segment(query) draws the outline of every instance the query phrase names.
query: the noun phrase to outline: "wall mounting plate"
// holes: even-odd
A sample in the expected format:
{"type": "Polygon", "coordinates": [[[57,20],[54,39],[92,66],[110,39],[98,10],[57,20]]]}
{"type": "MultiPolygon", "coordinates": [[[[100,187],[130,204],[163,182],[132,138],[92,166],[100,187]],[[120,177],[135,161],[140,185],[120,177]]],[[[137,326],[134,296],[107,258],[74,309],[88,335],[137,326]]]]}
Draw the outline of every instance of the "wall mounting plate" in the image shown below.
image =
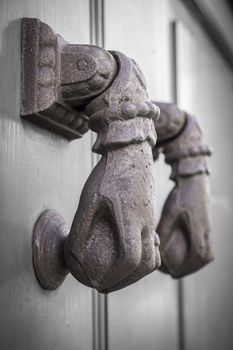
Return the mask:
{"type": "Polygon", "coordinates": [[[22,18],[22,51],[21,74],[21,109],[20,113],[22,117],[49,130],[62,135],[70,140],[82,137],[84,133],[88,131],[88,118],[82,110],[71,106],[64,102],[60,95],[60,53],[62,46],[68,43],[58,35],[46,24],[35,18],[22,18]]]}

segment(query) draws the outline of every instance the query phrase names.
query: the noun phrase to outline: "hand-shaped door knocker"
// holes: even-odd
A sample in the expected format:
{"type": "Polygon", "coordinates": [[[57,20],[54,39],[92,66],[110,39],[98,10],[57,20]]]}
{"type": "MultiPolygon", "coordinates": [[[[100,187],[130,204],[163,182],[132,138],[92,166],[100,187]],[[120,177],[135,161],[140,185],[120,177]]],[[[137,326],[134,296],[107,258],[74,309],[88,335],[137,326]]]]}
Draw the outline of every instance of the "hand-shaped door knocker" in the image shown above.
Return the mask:
{"type": "Polygon", "coordinates": [[[173,104],[155,102],[160,108],[160,118],[156,124],[156,129],[158,137],[158,141],[156,146],[153,151],[155,160],[161,150],[164,154],[166,163],[170,164],[172,169],[171,178],[176,184],[165,202],[160,220],[157,229],[161,242],[161,250],[162,261],[161,270],[170,274],[174,277],[181,277],[196,271],[208,263],[213,259],[213,251],[210,230],[209,208],[208,197],[208,177],[209,173],[207,165],[206,157],[211,154],[209,147],[203,144],[202,133],[196,118],[180,110],[173,104]]]}
{"type": "Polygon", "coordinates": [[[102,155],[101,159],[91,173],[84,186],[70,232],[61,216],[53,210],[48,210],[40,216],[34,228],[33,245],[33,261],[36,274],[41,285],[47,289],[55,289],[62,283],[67,273],[71,272],[74,277],[82,283],[103,293],[108,293],[132,284],[161,266],[161,269],[176,277],[195,271],[211,259],[211,247],[209,241],[209,225],[206,186],[207,169],[204,157],[209,154],[209,149],[201,144],[201,134],[196,121],[173,106],[149,102],[143,75],[135,61],[116,51],[109,52],[99,47],[88,45],[71,45],[52,31],[50,27],[36,19],[25,18],[22,27],[22,81],[21,116],[69,139],[81,137],[89,128],[98,134],[93,151],[102,155]],[[176,181],[176,186],[167,201],[158,228],[162,245],[162,266],[159,251],[160,240],[156,232],[153,157],[159,150],[163,150],[167,162],[172,165],[172,178],[176,181]],[[158,105],[161,109],[161,119],[157,122],[159,110],[158,105]],[[156,147],[156,130],[158,134],[158,143],[156,147]]]}

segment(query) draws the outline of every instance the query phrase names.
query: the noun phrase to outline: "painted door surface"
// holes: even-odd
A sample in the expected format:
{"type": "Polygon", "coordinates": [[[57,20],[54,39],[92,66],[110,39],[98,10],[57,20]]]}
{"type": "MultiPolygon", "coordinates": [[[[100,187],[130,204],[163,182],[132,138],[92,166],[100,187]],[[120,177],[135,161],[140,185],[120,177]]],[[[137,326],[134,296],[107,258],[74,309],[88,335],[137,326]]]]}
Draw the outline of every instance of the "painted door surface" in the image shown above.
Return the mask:
{"type": "MultiPolygon", "coordinates": [[[[233,214],[232,157],[233,137],[232,139],[233,123],[232,113],[233,109],[233,75],[232,70],[217,52],[203,33],[197,28],[188,14],[178,12],[182,21],[178,26],[177,34],[178,52],[177,58],[178,72],[178,101],[182,107],[196,115],[205,133],[205,140],[213,149],[213,154],[210,160],[211,181],[211,194],[210,199],[215,260],[199,272],[183,280],[183,328],[184,348],[188,350],[205,350],[214,349],[228,350],[233,348],[233,334],[232,330],[233,320],[233,282],[232,275],[233,259],[232,250],[233,238],[232,234],[233,214]]],[[[220,21],[224,21],[225,17],[221,17],[221,12],[218,12],[220,21]]],[[[230,33],[232,38],[233,28],[230,33]]]]}
{"type": "MultiPolygon", "coordinates": [[[[105,6],[105,47],[112,48],[116,47],[137,60],[141,65],[147,80],[150,97],[156,101],[176,101],[181,108],[196,116],[204,131],[205,142],[213,148],[214,152],[209,162],[211,171],[211,194],[210,198],[215,261],[200,271],[178,282],[158,272],[150,275],[133,286],[108,296],[109,322],[108,327],[109,349],[157,349],[202,350],[232,349],[233,345],[232,327],[233,323],[232,234],[232,200],[233,196],[231,180],[232,168],[232,143],[233,77],[232,70],[213,45],[203,30],[179,0],[175,1],[139,1],[109,0],[105,6]]],[[[163,158],[155,166],[158,218],[163,203],[172,185],[168,180],[170,170],[163,163],[163,158]]],[[[232,42],[233,25],[230,21],[231,15],[226,16],[227,9],[222,2],[206,1],[211,11],[211,5],[218,5],[215,15],[225,32],[226,37],[232,42]]]]}
{"type": "MultiPolygon", "coordinates": [[[[29,0],[0,0],[0,208],[0,328],[1,332],[0,349],[5,350],[163,350],[231,350],[233,342],[231,327],[233,323],[232,300],[232,237],[231,233],[232,213],[231,159],[232,139],[232,94],[233,80],[232,73],[198,27],[189,17],[177,0],[29,0]],[[82,285],[69,275],[59,289],[52,292],[42,289],[37,282],[32,265],[32,234],[34,225],[39,215],[46,209],[56,209],[70,225],[76,210],[82,188],[97,159],[90,151],[95,136],[89,132],[81,139],[70,142],[61,137],[20,119],[20,42],[21,22],[22,17],[36,17],[49,25],[71,43],[93,44],[120,51],[135,59],[141,66],[146,78],[151,99],[158,101],[173,101],[177,98],[181,107],[197,116],[205,132],[205,141],[216,150],[211,160],[212,212],[216,260],[202,271],[179,282],[157,271],[128,288],[104,296],[82,285]],[[172,41],[176,21],[176,48],[172,41]],[[175,53],[177,66],[173,66],[175,53]]],[[[157,215],[158,220],[164,202],[173,184],[169,179],[170,171],[161,157],[154,167],[156,181],[157,215]]]]}
{"type": "MultiPolygon", "coordinates": [[[[95,162],[90,150],[93,136],[89,133],[81,140],[71,142],[22,120],[19,115],[20,105],[20,26],[22,17],[36,17],[47,23],[71,43],[91,43],[120,50],[137,59],[141,64],[147,75],[150,91],[158,91],[153,97],[163,99],[169,98],[169,73],[167,69],[168,62],[158,68],[162,59],[161,50],[157,48],[158,38],[157,31],[161,24],[166,38],[168,15],[166,0],[162,6],[159,1],[148,1],[144,12],[149,21],[147,27],[138,27],[137,33],[140,37],[140,44],[135,38],[134,29],[140,18],[143,5],[140,0],[136,2],[132,13],[132,1],[108,1],[103,8],[103,1],[71,0],[66,1],[5,1],[0,2],[1,21],[0,26],[0,70],[2,79],[0,84],[1,162],[1,194],[0,199],[1,217],[0,221],[1,237],[1,285],[0,290],[1,316],[1,348],[6,349],[81,349],[139,349],[146,345],[148,350],[156,346],[161,349],[169,349],[172,343],[175,350],[177,333],[176,283],[158,273],[125,292],[116,293],[108,299],[83,286],[69,276],[61,288],[53,292],[44,291],[38,284],[33,271],[31,246],[33,227],[39,215],[46,209],[52,208],[61,213],[70,225],[74,215],[82,187],[95,162]],[[151,47],[144,40],[145,32],[154,43],[151,47]],[[165,334],[168,324],[172,335],[166,340],[165,334]],[[122,16],[122,8],[129,6],[126,10],[122,16]],[[128,313],[122,315],[124,308],[128,313]],[[153,323],[157,324],[155,333],[153,323]],[[162,10],[162,16],[157,15],[162,10]],[[123,316],[126,322],[121,322],[123,316]],[[161,79],[165,73],[165,80],[161,79]]],[[[166,39],[162,48],[165,55],[168,49],[166,39]]]]}
{"type": "Polygon", "coordinates": [[[54,292],[50,293],[42,289],[37,282],[33,271],[31,246],[33,226],[40,213],[49,208],[53,208],[62,214],[70,225],[76,209],[81,189],[91,169],[90,135],[86,135],[82,140],[69,143],[64,139],[20,119],[19,113],[20,101],[20,26],[22,17],[36,17],[47,23],[70,42],[85,43],[90,42],[89,2],[84,0],[71,0],[67,2],[60,0],[40,0],[36,1],[24,0],[0,1],[0,74],[1,78],[0,87],[0,177],[1,181],[0,190],[0,273],[1,277],[0,298],[1,349],[6,350],[20,349],[37,350],[92,349],[92,290],[84,287],[69,276],[63,286],[54,292]]]}

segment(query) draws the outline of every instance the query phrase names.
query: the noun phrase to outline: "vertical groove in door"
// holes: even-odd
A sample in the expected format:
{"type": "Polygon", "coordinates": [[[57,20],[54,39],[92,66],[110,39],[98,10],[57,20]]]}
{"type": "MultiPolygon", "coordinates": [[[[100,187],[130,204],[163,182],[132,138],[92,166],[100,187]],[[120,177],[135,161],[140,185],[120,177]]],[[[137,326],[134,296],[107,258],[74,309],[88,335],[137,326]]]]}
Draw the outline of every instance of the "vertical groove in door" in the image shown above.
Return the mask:
{"type": "MultiPolygon", "coordinates": [[[[178,104],[178,80],[177,73],[178,75],[177,68],[177,23],[176,21],[172,21],[170,26],[171,48],[171,93],[172,99],[174,103],[178,104]]],[[[178,342],[179,350],[185,350],[185,342],[184,315],[184,299],[183,282],[181,278],[177,283],[177,287],[178,309],[178,342]]]]}
{"type": "Polygon", "coordinates": [[[172,21],[170,25],[170,36],[171,38],[170,42],[171,48],[171,93],[172,99],[174,103],[178,103],[178,96],[177,89],[178,91],[177,70],[177,25],[176,21],[172,21]]]}
{"type": "Polygon", "coordinates": [[[92,290],[92,328],[93,336],[92,334],[93,340],[93,350],[98,350],[98,319],[97,317],[98,313],[97,304],[98,306],[97,296],[97,292],[94,290],[92,290]]]}
{"type": "Polygon", "coordinates": [[[105,350],[108,350],[109,349],[108,334],[108,296],[106,295],[104,295],[105,303],[104,302],[104,307],[105,323],[105,350]]]}
{"type": "Polygon", "coordinates": [[[104,45],[104,0],[89,0],[90,2],[90,19],[91,39],[91,44],[96,45],[103,47],[104,45]]]}
{"type": "Polygon", "coordinates": [[[179,350],[185,350],[185,336],[184,331],[185,333],[184,324],[184,304],[183,306],[184,300],[183,295],[184,295],[183,291],[184,285],[183,287],[183,282],[184,281],[180,280],[178,282],[178,313],[179,321],[178,319],[179,325],[178,323],[179,331],[179,350]]]}
{"type": "MultiPolygon", "coordinates": [[[[107,326],[108,318],[108,310],[107,295],[103,295],[93,290],[93,346],[93,350],[108,350],[108,324],[107,326]]],[[[90,40],[92,45],[96,45],[104,47],[104,0],[89,0],[90,6],[90,30],[91,36],[90,40]]],[[[92,167],[93,169],[99,159],[98,155],[92,153],[92,167]]],[[[96,136],[93,132],[91,135],[91,146],[93,146],[96,136]]]]}

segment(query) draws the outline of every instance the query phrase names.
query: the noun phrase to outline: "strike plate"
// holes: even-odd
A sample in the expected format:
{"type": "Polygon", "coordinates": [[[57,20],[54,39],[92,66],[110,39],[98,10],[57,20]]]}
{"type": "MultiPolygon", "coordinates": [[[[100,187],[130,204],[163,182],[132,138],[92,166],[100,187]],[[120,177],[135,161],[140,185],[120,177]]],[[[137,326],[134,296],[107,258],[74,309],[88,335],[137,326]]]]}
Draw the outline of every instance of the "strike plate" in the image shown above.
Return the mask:
{"type": "Polygon", "coordinates": [[[63,282],[68,272],[66,268],[64,257],[64,246],[66,238],[69,232],[69,230],[63,218],[55,210],[46,210],[38,219],[34,229],[33,240],[33,263],[35,272],[38,280],[41,286],[46,289],[53,290],[59,287],[63,282]]]}

